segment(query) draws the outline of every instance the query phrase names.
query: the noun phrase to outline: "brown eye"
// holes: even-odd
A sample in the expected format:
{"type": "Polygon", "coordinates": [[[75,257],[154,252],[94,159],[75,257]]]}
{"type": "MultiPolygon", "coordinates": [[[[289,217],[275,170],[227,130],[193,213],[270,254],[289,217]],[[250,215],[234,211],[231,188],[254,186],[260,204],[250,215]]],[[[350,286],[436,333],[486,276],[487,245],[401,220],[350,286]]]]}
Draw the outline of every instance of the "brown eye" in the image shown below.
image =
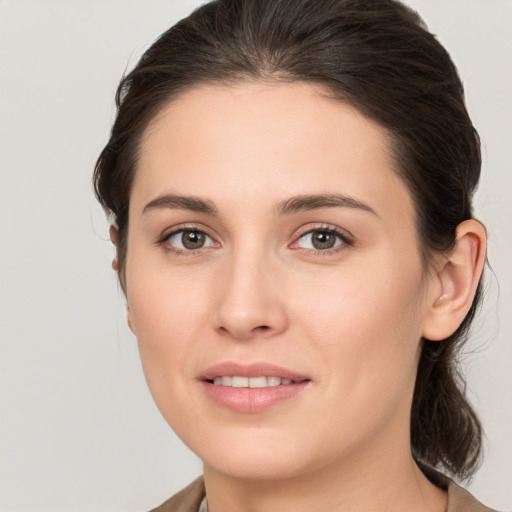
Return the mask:
{"type": "Polygon", "coordinates": [[[182,229],[175,232],[168,236],[165,243],[173,247],[172,248],[183,251],[192,251],[215,245],[214,241],[205,233],[202,231],[194,229],[182,229]]]}
{"type": "Polygon", "coordinates": [[[336,242],[336,238],[334,234],[328,232],[324,232],[320,231],[321,232],[314,232],[311,238],[311,242],[315,249],[329,249],[334,247],[336,242]]]}
{"type": "Polygon", "coordinates": [[[198,249],[204,246],[205,240],[205,234],[201,232],[197,231],[189,231],[187,230],[182,233],[181,239],[183,247],[190,250],[198,249]]]}
{"type": "Polygon", "coordinates": [[[347,242],[343,236],[335,231],[323,229],[316,230],[313,230],[301,236],[296,244],[303,249],[308,249],[320,251],[323,251],[335,248],[347,242]]]}

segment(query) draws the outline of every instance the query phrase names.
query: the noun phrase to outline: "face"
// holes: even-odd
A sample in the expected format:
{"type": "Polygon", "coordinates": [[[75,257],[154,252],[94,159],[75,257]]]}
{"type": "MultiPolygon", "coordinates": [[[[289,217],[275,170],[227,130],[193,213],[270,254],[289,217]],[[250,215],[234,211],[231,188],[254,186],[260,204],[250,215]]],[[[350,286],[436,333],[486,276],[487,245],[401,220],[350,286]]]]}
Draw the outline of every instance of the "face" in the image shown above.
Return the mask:
{"type": "Polygon", "coordinates": [[[409,413],[429,286],[418,249],[412,200],[403,182],[396,175],[387,132],[352,107],[329,98],[321,89],[302,83],[278,85],[247,83],[232,87],[198,86],[167,106],[145,132],[130,205],[126,278],[129,323],[138,340],[143,367],[153,397],[167,422],[211,470],[246,478],[282,478],[299,474],[404,447],[409,450],[409,413]]]}

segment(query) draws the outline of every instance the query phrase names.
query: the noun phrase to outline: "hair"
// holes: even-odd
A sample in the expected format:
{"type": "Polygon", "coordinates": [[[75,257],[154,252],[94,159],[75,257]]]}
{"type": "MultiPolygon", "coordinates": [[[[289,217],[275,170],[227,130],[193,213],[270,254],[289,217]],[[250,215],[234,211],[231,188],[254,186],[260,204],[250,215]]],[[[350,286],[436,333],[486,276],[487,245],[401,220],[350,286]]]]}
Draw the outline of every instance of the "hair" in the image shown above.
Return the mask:
{"type": "MultiPolygon", "coordinates": [[[[97,198],[118,227],[117,254],[121,284],[126,292],[124,280],[130,191],[136,170],[141,138],[149,124],[170,101],[195,86],[207,84],[229,85],[250,80],[270,82],[307,82],[321,86],[331,95],[354,106],[389,132],[397,173],[407,185],[414,202],[420,251],[427,267],[432,255],[449,253],[455,244],[457,224],[472,217],[472,197],[479,180],[481,161],[479,137],[466,111],[462,84],[451,58],[415,12],[394,0],[216,0],[202,6],[161,35],[144,54],[133,70],[122,78],[116,94],[117,114],[108,143],[101,153],[95,167],[94,184],[97,198]]],[[[441,343],[423,339],[411,412],[411,443],[413,455],[419,465],[439,468],[460,479],[469,478],[476,470],[480,459],[482,431],[478,418],[465,397],[465,383],[458,366],[457,353],[465,341],[482,294],[480,282],[470,311],[456,332],[441,343]]]]}

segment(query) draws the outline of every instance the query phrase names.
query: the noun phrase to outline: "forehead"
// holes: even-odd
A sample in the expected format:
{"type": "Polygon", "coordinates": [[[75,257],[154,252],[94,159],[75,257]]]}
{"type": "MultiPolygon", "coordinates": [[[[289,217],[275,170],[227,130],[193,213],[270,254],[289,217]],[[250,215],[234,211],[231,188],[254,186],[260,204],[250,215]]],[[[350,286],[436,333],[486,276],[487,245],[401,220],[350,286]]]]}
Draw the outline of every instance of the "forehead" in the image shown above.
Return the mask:
{"type": "Polygon", "coordinates": [[[366,117],[346,101],[335,99],[321,86],[303,82],[281,83],[242,82],[233,86],[209,85],[199,85],[170,101],[154,118],[144,133],[141,144],[141,160],[152,159],[155,154],[154,149],[161,143],[175,142],[179,143],[195,141],[198,149],[211,149],[210,158],[215,156],[214,150],[229,144],[229,151],[223,153],[233,159],[242,154],[247,155],[246,150],[266,149],[284,155],[287,150],[297,150],[293,143],[301,143],[305,150],[319,149],[319,143],[323,140],[323,145],[351,146],[355,149],[371,144],[379,147],[386,155],[390,146],[387,131],[366,117]],[[309,140],[310,144],[303,145],[309,140]]]}
{"type": "Polygon", "coordinates": [[[155,117],[142,138],[137,172],[133,189],[133,200],[148,199],[163,193],[175,192],[212,196],[216,199],[249,201],[254,198],[261,205],[263,198],[283,199],[284,195],[337,192],[355,196],[366,195],[377,201],[393,198],[387,205],[393,209],[397,195],[409,204],[409,194],[394,169],[395,165],[391,150],[390,136],[384,128],[366,117],[348,103],[331,98],[325,89],[306,83],[266,83],[250,82],[231,86],[203,85],[190,90],[171,102],[155,117]]]}

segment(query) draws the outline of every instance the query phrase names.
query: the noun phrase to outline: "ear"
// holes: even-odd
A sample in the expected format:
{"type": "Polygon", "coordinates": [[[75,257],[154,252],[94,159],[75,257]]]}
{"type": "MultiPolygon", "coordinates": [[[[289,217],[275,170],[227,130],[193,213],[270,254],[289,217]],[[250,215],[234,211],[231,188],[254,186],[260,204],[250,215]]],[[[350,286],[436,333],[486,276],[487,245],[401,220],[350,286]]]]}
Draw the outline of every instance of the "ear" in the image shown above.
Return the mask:
{"type": "MultiPolygon", "coordinates": [[[[110,237],[113,244],[117,249],[118,242],[119,232],[117,225],[113,224],[111,224],[109,230],[110,237]]],[[[112,261],[112,267],[117,273],[119,270],[119,265],[118,260],[116,255],[112,261]]]]}
{"type": "Polygon", "coordinates": [[[444,340],[455,332],[466,316],[472,304],[485,262],[486,246],[486,231],[482,224],[474,220],[466,220],[457,226],[455,247],[450,254],[441,256],[433,272],[428,295],[428,310],[423,324],[422,337],[434,341],[444,340]]]}
{"type": "Polygon", "coordinates": [[[132,333],[136,336],[136,332],[132,316],[130,308],[128,304],[127,305],[126,307],[127,323],[132,333]]]}

